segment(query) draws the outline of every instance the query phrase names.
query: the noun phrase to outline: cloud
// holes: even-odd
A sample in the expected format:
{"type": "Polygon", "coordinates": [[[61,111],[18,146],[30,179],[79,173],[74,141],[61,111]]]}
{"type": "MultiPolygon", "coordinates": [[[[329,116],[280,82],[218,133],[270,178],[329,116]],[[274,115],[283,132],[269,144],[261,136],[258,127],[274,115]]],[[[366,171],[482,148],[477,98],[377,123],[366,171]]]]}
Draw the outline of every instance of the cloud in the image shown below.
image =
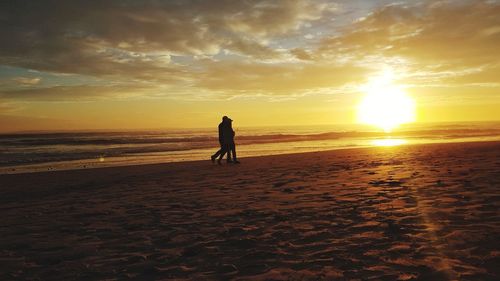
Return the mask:
{"type": "Polygon", "coordinates": [[[301,60],[308,61],[312,60],[312,58],[311,54],[307,51],[301,48],[295,48],[290,51],[290,53],[296,57],[297,59],[301,60]]]}
{"type": "Polygon", "coordinates": [[[22,75],[9,82],[0,81],[0,97],[9,100],[27,100],[60,101],[129,97],[178,97],[182,99],[226,99],[237,96],[280,97],[294,97],[313,92],[337,92],[349,85],[363,82],[369,74],[385,63],[405,68],[406,83],[414,85],[421,83],[441,84],[500,83],[498,72],[500,65],[500,3],[492,1],[405,1],[383,6],[373,4],[374,9],[355,21],[332,21],[339,13],[339,7],[348,6],[351,1],[338,1],[343,5],[324,1],[234,1],[228,0],[206,1],[197,0],[145,1],[17,1],[0,3],[0,64],[45,72],[64,74],[78,74],[99,79],[99,85],[81,83],[71,86],[55,83],[47,84],[47,79],[28,78],[22,75]]]}
{"type": "MultiPolygon", "coordinates": [[[[291,55],[273,41],[286,38],[292,34],[300,34],[300,30],[310,24],[336,12],[337,5],[326,1],[293,0],[280,2],[267,0],[253,1],[233,1],[229,0],[207,1],[190,0],[182,1],[144,1],[138,2],[116,1],[76,1],[66,2],[43,0],[35,1],[0,2],[0,38],[4,39],[0,49],[0,64],[45,72],[91,76],[106,80],[108,85],[80,85],[66,86],[55,84],[27,89],[13,89],[9,87],[0,87],[1,96],[8,99],[33,100],[76,100],[94,98],[113,98],[132,91],[155,97],[180,96],[203,92],[203,96],[214,96],[219,89],[232,87],[217,86],[219,67],[226,64],[226,57],[235,56],[246,72],[246,76],[239,79],[250,90],[257,89],[251,85],[259,85],[261,91],[266,91],[265,81],[279,83],[280,79],[275,76],[267,78],[261,77],[259,82],[246,79],[250,75],[261,75],[271,68],[262,63],[287,60],[294,56],[301,60],[308,60],[306,51],[296,49],[291,55]],[[137,84],[129,92],[128,85],[137,84]],[[210,81],[200,81],[206,78],[210,81]]],[[[39,81],[20,78],[16,82],[35,87],[39,81]]],[[[295,76],[301,71],[293,67],[288,73],[295,76]]],[[[224,75],[230,79],[234,77],[229,70],[224,75]]],[[[269,90],[274,91],[278,86],[271,86],[269,90]]],[[[284,67],[276,67],[283,72],[284,67]]]]}
{"type": "Polygon", "coordinates": [[[41,82],[41,78],[37,77],[30,78],[28,77],[16,77],[12,79],[12,80],[22,85],[36,85],[40,83],[41,82]]]}
{"type": "Polygon", "coordinates": [[[39,131],[40,129],[61,130],[75,130],[76,124],[72,122],[55,118],[40,117],[34,116],[28,116],[4,115],[0,110],[0,118],[3,122],[0,122],[0,131],[3,133],[9,133],[7,132],[17,133],[21,131],[39,131]]]}
{"type": "Polygon", "coordinates": [[[6,90],[23,89],[37,87],[41,84],[43,78],[39,77],[31,77],[19,76],[15,76],[13,77],[6,77],[4,78],[0,77],[0,92],[6,90]]]}
{"type": "Polygon", "coordinates": [[[153,88],[137,85],[126,85],[94,86],[78,85],[76,86],[60,86],[37,88],[6,90],[0,91],[0,98],[6,101],[20,100],[29,101],[80,101],[93,100],[107,98],[124,98],[144,95],[147,92],[153,88]]]}
{"type": "Polygon", "coordinates": [[[273,94],[294,94],[314,89],[339,87],[349,83],[361,82],[364,78],[369,69],[349,65],[325,64],[262,64],[235,62],[222,62],[208,65],[205,73],[198,80],[197,86],[203,88],[211,90],[225,90],[231,93],[242,92],[273,94]]]}
{"type": "Polygon", "coordinates": [[[10,114],[18,110],[19,108],[20,107],[15,105],[15,104],[7,102],[0,100],[0,115],[3,114],[10,114]]]}
{"type": "MultiPolygon", "coordinates": [[[[500,82],[500,77],[490,75],[491,69],[496,69],[500,64],[500,19],[500,3],[496,1],[429,1],[424,3],[410,4],[395,4],[386,6],[377,10],[345,29],[343,33],[323,39],[317,50],[318,58],[334,58],[342,55],[349,56],[362,63],[375,57],[382,64],[390,58],[403,58],[412,71],[419,71],[430,66],[439,72],[445,69],[450,73],[454,73],[458,76],[471,74],[463,69],[481,69],[490,82],[500,82]]],[[[474,73],[473,76],[480,79],[481,73],[474,73]]],[[[442,80],[452,81],[449,77],[442,80]]],[[[431,69],[428,75],[433,76],[431,69]]]]}
{"type": "Polygon", "coordinates": [[[268,58],[279,55],[264,43],[274,36],[281,36],[302,26],[305,22],[317,20],[325,13],[331,10],[330,5],[302,0],[277,2],[273,1],[232,1],[228,0],[210,1],[143,1],[139,2],[119,1],[75,1],[67,2],[47,1],[26,1],[4,2],[0,5],[0,37],[3,43],[0,49],[0,63],[2,64],[46,71],[95,75],[108,75],[113,74],[135,76],[137,64],[159,68],[164,67],[168,72],[171,55],[204,55],[213,56],[225,49],[232,52],[251,57],[268,58]],[[163,58],[158,61],[157,53],[162,53],[163,58]]]}

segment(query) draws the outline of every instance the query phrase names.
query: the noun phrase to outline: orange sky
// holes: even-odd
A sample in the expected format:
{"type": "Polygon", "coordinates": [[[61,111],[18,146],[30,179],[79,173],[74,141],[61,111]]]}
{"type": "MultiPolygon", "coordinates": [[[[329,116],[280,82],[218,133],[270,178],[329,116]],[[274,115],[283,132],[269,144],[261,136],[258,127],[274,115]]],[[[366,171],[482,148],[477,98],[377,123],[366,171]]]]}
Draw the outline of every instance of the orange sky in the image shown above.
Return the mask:
{"type": "Polygon", "coordinates": [[[417,106],[417,122],[500,120],[500,1],[306,1],[146,1],[126,4],[121,1],[63,3],[54,8],[48,1],[15,2],[11,4],[0,4],[0,17],[4,22],[0,32],[0,131],[82,129],[127,129],[180,127],[213,127],[223,114],[231,116],[237,126],[300,125],[348,123],[356,122],[356,109],[364,94],[360,87],[383,70],[389,68],[397,74],[393,82],[413,98],[417,106]]]}

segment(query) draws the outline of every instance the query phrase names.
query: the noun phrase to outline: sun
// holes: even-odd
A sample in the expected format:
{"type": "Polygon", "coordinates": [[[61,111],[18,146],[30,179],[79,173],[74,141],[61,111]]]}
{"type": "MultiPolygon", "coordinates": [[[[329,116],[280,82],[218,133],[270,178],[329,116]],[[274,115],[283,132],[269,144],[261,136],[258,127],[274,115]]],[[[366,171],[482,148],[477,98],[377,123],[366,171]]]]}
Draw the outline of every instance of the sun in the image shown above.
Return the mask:
{"type": "Polygon", "coordinates": [[[366,84],[360,88],[364,95],[358,106],[358,121],[362,123],[372,125],[381,128],[386,132],[390,132],[401,124],[410,123],[415,121],[415,101],[406,93],[402,87],[394,83],[394,76],[393,71],[389,69],[384,71],[382,74],[373,78],[366,84]]]}

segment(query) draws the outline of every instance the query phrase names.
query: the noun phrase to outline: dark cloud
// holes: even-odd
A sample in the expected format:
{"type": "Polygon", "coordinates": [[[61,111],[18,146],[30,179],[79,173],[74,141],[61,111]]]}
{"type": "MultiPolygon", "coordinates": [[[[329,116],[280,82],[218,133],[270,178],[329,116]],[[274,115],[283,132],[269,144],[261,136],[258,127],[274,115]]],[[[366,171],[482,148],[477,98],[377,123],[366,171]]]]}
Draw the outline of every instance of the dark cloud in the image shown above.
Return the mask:
{"type": "Polygon", "coordinates": [[[233,1],[229,0],[209,1],[64,1],[35,0],[33,1],[2,1],[0,5],[0,37],[2,41],[0,48],[0,63],[45,71],[100,75],[117,74],[134,76],[141,68],[135,65],[139,63],[154,67],[154,56],[148,61],[143,60],[155,53],[161,53],[165,56],[174,55],[214,55],[225,49],[239,54],[264,58],[269,58],[278,55],[275,51],[265,45],[262,40],[282,35],[301,26],[304,22],[319,19],[328,5],[305,1],[233,1]]]}
{"type": "Polygon", "coordinates": [[[35,88],[0,91],[0,99],[7,101],[10,100],[38,101],[77,101],[93,100],[112,97],[116,98],[121,97],[131,97],[143,94],[146,90],[146,92],[152,88],[145,86],[130,85],[126,86],[121,85],[101,86],[91,86],[81,85],[79,86],[59,86],[39,88],[35,88]]]}

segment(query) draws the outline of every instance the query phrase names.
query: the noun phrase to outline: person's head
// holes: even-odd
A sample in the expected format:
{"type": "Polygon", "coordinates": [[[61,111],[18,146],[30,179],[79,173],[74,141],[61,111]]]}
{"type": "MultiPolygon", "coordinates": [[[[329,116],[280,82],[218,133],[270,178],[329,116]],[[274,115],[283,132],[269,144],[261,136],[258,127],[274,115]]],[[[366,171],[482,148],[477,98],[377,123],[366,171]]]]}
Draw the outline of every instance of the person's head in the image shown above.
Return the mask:
{"type": "Polygon", "coordinates": [[[224,122],[231,123],[232,122],[232,118],[231,120],[228,116],[223,116],[222,121],[224,122]]]}

